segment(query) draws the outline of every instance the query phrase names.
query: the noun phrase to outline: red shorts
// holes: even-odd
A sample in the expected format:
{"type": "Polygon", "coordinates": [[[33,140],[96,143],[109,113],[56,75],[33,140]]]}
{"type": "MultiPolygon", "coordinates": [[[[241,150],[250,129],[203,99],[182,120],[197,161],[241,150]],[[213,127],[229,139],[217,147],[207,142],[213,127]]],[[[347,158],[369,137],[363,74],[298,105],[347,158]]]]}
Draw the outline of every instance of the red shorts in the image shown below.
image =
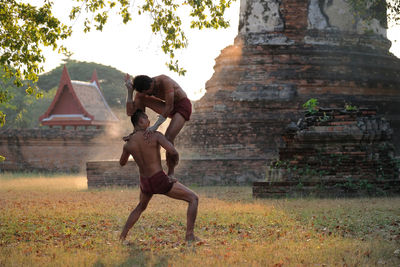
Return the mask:
{"type": "Polygon", "coordinates": [[[184,98],[174,103],[174,108],[169,117],[171,117],[177,113],[179,113],[183,116],[186,121],[189,121],[192,111],[192,106],[190,101],[188,98],[184,98]]]}
{"type": "Polygon", "coordinates": [[[140,177],[140,188],[143,193],[148,194],[164,194],[168,193],[171,189],[174,183],[169,181],[169,177],[162,171],[159,172],[150,177],[140,177]]]}

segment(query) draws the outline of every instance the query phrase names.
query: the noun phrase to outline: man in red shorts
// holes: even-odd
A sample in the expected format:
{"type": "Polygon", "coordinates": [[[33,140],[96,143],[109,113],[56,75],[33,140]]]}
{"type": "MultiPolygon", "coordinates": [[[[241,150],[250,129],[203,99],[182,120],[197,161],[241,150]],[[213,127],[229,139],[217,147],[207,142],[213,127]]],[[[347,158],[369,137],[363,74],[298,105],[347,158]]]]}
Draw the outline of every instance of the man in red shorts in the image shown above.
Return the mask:
{"type": "MultiPolygon", "coordinates": [[[[186,94],[176,81],[165,75],[160,75],[152,78],[145,75],[138,75],[132,80],[128,73],[125,77],[125,82],[128,92],[126,107],[127,115],[130,116],[138,109],[145,111],[145,106],[150,108],[159,114],[158,119],[155,124],[148,129],[148,133],[156,131],[161,124],[165,121],[168,116],[172,119],[165,133],[165,137],[173,144],[176,137],[183,127],[186,121],[189,121],[192,110],[192,105],[186,94]],[[137,92],[133,98],[134,89],[137,92]]],[[[168,168],[168,176],[172,177],[174,174],[174,167],[176,166],[171,160],[171,156],[167,151],[166,156],[166,160],[168,168]]]]}
{"type": "Polygon", "coordinates": [[[170,155],[172,164],[177,164],[179,160],[179,155],[172,143],[168,141],[164,135],[156,131],[152,135],[146,136],[145,131],[149,126],[150,122],[146,114],[142,111],[138,109],[131,118],[132,123],[134,126],[134,130],[129,139],[124,145],[122,154],[120,158],[120,165],[124,166],[128,161],[129,156],[132,155],[139,168],[140,178],[140,202],[129,216],[120,236],[120,240],[125,240],[128,232],[138,220],[141,214],[146,208],[153,194],[163,194],[172,198],[183,200],[188,202],[186,240],[191,241],[197,240],[194,234],[194,226],[197,214],[198,202],[198,198],[195,193],[174,179],[170,178],[163,172],[161,164],[160,146],[164,148],[170,155]]]}

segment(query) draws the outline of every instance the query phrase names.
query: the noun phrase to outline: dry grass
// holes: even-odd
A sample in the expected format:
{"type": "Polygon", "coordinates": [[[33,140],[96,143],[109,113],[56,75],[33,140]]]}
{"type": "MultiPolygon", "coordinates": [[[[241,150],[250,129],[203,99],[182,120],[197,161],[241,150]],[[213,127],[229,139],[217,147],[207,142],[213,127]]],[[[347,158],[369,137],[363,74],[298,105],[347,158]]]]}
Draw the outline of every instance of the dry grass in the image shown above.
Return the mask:
{"type": "Polygon", "coordinates": [[[78,175],[62,174],[43,174],[39,173],[35,174],[23,173],[2,173],[0,181],[0,191],[15,190],[24,190],[33,191],[31,190],[47,191],[62,190],[60,191],[71,190],[87,190],[87,182],[85,174],[78,175]]]}
{"type": "Polygon", "coordinates": [[[400,198],[348,199],[302,199],[252,200],[250,187],[205,187],[191,188],[201,196],[196,231],[203,241],[188,246],[183,240],[186,220],[186,203],[161,196],[154,196],[143,216],[128,235],[129,245],[123,245],[118,242],[117,237],[129,213],[137,204],[139,193],[137,189],[116,188],[99,190],[85,190],[85,176],[59,176],[55,178],[38,176],[31,178],[1,177],[0,185],[0,266],[283,266],[374,266],[383,264],[387,266],[400,266],[400,259],[394,251],[400,249],[400,198]]]}

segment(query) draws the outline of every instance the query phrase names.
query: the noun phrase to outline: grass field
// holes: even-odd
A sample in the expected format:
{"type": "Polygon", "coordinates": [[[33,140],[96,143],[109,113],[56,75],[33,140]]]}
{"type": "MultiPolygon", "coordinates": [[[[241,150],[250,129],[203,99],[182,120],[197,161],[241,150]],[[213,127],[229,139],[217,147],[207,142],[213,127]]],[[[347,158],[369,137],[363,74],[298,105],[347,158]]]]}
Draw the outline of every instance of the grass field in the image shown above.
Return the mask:
{"type": "Polygon", "coordinates": [[[87,190],[85,176],[58,175],[44,176],[40,175],[2,174],[0,180],[0,266],[381,266],[400,266],[400,198],[324,199],[304,199],[254,200],[251,196],[251,187],[191,187],[200,197],[199,211],[195,231],[202,241],[189,245],[184,242],[186,215],[186,203],[158,195],[153,198],[144,214],[128,235],[128,244],[118,243],[118,237],[127,217],[138,201],[139,189],[113,188],[97,190],[87,190]]]}

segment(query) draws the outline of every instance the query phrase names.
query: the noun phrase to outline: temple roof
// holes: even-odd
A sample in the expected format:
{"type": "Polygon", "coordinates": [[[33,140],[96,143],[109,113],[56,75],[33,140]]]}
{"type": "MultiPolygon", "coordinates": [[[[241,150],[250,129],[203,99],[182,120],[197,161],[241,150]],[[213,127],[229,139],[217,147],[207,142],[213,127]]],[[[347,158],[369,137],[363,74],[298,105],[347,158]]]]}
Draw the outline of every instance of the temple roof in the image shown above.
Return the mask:
{"type": "Polygon", "coordinates": [[[73,126],[86,125],[102,125],[117,122],[118,118],[113,113],[102,94],[100,89],[96,71],[93,74],[90,82],[76,81],[71,81],[65,65],[63,71],[60,81],[59,87],[55,96],[51,104],[46,112],[39,119],[43,125],[60,125],[65,126],[69,125],[73,126]]]}
{"type": "Polygon", "coordinates": [[[100,90],[97,85],[94,81],[90,83],[89,82],[75,81],[71,81],[74,90],[83,107],[89,114],[93,115],[95,120],[102,121],[116,121],[118,120],[109,107],[100,90]]]}

